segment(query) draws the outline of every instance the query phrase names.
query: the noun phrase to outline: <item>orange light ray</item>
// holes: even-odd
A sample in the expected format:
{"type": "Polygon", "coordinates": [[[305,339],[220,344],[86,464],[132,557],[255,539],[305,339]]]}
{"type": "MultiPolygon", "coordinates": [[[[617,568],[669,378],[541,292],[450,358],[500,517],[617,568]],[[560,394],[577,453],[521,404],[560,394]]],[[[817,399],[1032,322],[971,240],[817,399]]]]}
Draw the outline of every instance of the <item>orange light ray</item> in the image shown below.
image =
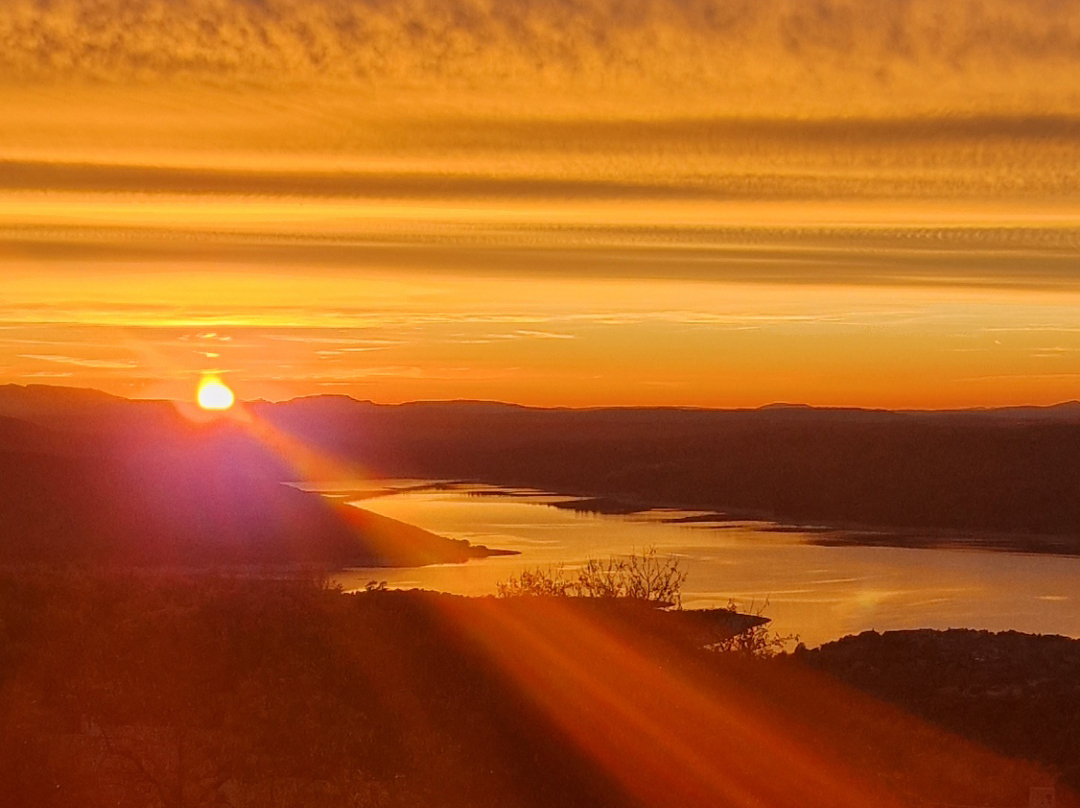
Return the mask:
{"type": "MultiPolygon", "coordinates": [[[[884,754],[898,766],[909,766],[920,784],[931,789],[936,781],[962,780],[993,765],[1001,772],[1016,762],[998,760],[990,753],[926,725],[864,695],[804,669],[726,665],[704,666],[676,647],[609,621],[597,621],[560,599],[527,598],[516,604],[491,600],[477,605],[451,604],[446,615],[535,704],[558,731],[643,805],[840,807],[897,806],[912,803],[874,771],[873,754],[884,754]],[[928,737],[949,750],[937,760],[928,761],[924,750],[911,748],[912,738],[928,737]]],[[[1032,778],[1047,777],[1032,767],[1032,778]]]]}

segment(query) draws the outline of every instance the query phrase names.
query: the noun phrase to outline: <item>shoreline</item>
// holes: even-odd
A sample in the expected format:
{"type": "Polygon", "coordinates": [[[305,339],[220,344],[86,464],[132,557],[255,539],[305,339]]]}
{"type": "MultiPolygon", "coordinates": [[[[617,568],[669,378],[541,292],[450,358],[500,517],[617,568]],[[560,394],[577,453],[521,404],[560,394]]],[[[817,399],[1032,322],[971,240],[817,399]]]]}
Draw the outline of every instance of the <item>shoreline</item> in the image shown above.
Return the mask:
{"type": "Polygon", "coordinates": [[[659,520],[668,524],[699,525],[706,529],[721,529],[738,522],[760,522],[768,524],[760,529],[767,532],[806,534],[810,543],[822,546],[876,546],[912,549],[962,549],[1075,557],[1080,557],[1080,537],[1063,534],[1032,534],[990,531],[977,533],[949,528],[923,528],[871,525],[838,521],[834,523],[804,523],[766,513],[681,506],[668,503],[658,504],[619,498],[583,497],[560,503],[550,503],[555,508],[615,516],[627,516],[661,510],[686,510],[692,514],[659,520]]]}
{"type": "Polygon", "coordinates": [[[535,491],[537,496],[566,498],[565,501],[535,503],[558,509],[608,516],[629,516],[661,511],[682,511],[686,514],[659,519],[662,523],[715,530],[727,529],[740,522],[760,522],[764,532],[805,534],[808,542],[819,546],[840,546],[891,547],[903,549],[937,549],[1019,553],[1065,557],[1080,557],[1080,537],[1066,534],[1038,534],[987,531],[978,533],[950,528],[922,528],[872,525],[839,521],[830,523],[803,523],[771,513],[722,509],[684,503],[661,502],[629,497],[569,493],[513,484],[502,484],[486,480],[455,479],[416,483],[403,488],[357,489],[356,500],[421,491],[467,488],[476,496],[507,496],[525,490],[535,491]]]}

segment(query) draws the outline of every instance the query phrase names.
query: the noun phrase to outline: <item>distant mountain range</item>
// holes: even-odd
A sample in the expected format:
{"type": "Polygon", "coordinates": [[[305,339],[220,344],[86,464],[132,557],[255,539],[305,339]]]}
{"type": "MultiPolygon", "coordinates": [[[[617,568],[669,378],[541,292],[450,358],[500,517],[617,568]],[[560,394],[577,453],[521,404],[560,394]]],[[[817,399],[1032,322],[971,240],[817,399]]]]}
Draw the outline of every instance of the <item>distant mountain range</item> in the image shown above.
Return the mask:
{"type": "MultiPolygon", "coordinates": [[[[961,533],[1008,535],[1016,539],[992,545],[1080,553],[1080,401],[1045,407],[900,412],[778,404],[749,411],[664,408],[545,409],[472,401],[380,405],[340,396],[303,398],[281,403],[255,402],[243,406],[246,420],[189,421],[172,402],[131,401],[92,391],[43,386],[0,386],[0,500],[7,515],[21,502],[17,530],[34,532],[33,520],[55,511],[49,526],[56,536],[83,529],[92,503],[113,503],[112,531],[146,533],[149,515],[168,502],[166,524],[186,536],[214,535],[203,550],[210,555],[305,557],[302,548],[323,547],[323,555],[341,559],[357,533],[327,527],[333,509],[323,501],[275,483],[280,480],[380,476],[472,480],[624,502],[629,508],[674,507],[713,510],[738,518],[767,518],[791,524],[897,532],[925,537],[961,533]],[[127,512],[140,512],[143,522],[124,522],[127,512]],[[317,533],[327,544],[310,543],[317,533]]],[[[153,552],[162,557],[184,555],[164,549],[187,546],[173,536],[153,552]]],[[[416,536],[423,557],[435,559],[440,553],[416,536]]],[[[386,564],[408,562],[387,548],[386,564]]],[[[454,546],[458,558],[484,551],[454,546]]],[[[377,556],[369,543],[358,555],[377,556]]],[[[138,541],[122,553],[138,555],[138,541]]]]}

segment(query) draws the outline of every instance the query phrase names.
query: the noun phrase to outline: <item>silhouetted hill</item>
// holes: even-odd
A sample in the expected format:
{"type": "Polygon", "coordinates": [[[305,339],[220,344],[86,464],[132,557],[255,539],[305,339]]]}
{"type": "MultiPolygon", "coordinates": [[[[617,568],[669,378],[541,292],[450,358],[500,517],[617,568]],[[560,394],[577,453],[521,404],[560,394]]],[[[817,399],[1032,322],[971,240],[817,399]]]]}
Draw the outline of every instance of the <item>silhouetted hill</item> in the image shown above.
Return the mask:
{"type": "Polygon", "coordinates": [[[30,422],[15,418],[0,416],[0,451],[13,452],[42,452],[63,454],[68,447],[68,439],[62,434],[30,422]]]}
{"type": "Polygon", "coordinates": [[[941,412],[922,412],[774,407],[752,410],[639,409],[545,410],[476,403],[414,404],[386,407],[367,404],[323,406],[319,399],[264,406],[259,412],[281,429],[337,455],[361,461],[388,474],[470,479],[653,506],[713,509],[736,516],[770,518],[797,523],[887,529],[1038,534],[1072,537],[1076,545],[1055,543],[1053,549],[1080,552],[1080,408],[1075,403],[1051,408],[941,412]]]}
{"type": "Polygon", "coordinates": [[[1005,755],[1027,758],[1055,768],[1073,785],[1080,784],[1080,688],[1080,640],[1064,637],[966,630],[931,631],[925,630],[870,632],[844,638],[799,655],[799,659],[871,695],[977,741],[1005,755]]]}
{"type": "Polygon", "coordinates": [[[288,565],[379,566],[458,562],[493,552],[282,485],[291,476],[292,464],[245,430],[228,421],[189,423],[172,405],[85,395],[32,391],[39,408],[29,407],[26,396],[16,392],[16,411],[48,423],[48,427],[8,417],[0,418],[0,512],[3,522],[0,563],[93,563],[182,567],[214,565],[288,565]]]}
{"type": "MultiPolygon", "coordinates": [[[[679,408],[542,409],[482,402],[424,402],[383,406],[337,396],[251,404],[246,410],[264,430],[348,467],[359,466],[379,475],[473,480],[617,501],[642,508],[660,506],[715,510],[737,517],[769,518],[792,523],[938,534],[945,531],[1012,535],[997,546],[1026,547],[1026,536],[1054,536],[1056,540],[1031,548],[1080,553],[1080,404],[1072,402],[1054,407],[936,412],[813,408],[787,405],[750,410],[712,410],[679,408]]],[[[191,428],[170,404],[103,399],[57,389],[0,388],[0,415],[18,415],[55,430],[75,430],[124,454],[178,442],[180,455],[191,450],[175,434],[191,428]]],[[[239,429],[213,438],[222,444],[208,451],[208,458],[226,455],[268,479],[294,479],[298,472],[266,449],[265,441],[239,429]]]]}
{"type": "Polygon", "coordinates": [[[1020,406],[986,409],[973,409],[957,411],[956,416],[979,417],[990,420],[1013,420],[1037,422],[1047,422],[1052,421],[1061,422],[1080,423],[1080,401],[1073,400],[1046,407],[1020,406]]]}

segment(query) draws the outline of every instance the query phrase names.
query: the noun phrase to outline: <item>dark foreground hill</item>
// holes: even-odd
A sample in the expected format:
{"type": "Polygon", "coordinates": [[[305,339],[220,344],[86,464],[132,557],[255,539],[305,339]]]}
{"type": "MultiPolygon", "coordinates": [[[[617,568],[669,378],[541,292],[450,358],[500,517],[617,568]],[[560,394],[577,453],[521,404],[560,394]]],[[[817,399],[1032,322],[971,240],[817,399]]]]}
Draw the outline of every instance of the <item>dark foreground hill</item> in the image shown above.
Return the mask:
{"type": "Polygon", "coordinates": [[[1063,637],[953,629],[948,631],[919,630],[865,633],[830,643],[801,655],[799,659],[861,690],[958,733],[966,735],[1003,754],[1037,760],[1053,767],[1075,786],[1080,786],[1080,640],[1063,637]]]}
{"type": "MultiPolygon", "coordinates": [[[[374,591],[347,596],[312,581],[248,578],[34,576],[24,571],[17,577],[0,573],[0,801],[7,808],[285,808],[583,806],[612,808],[766,806],[773,808],[894,808],[944,804],[1001,807],[1027,804],[1028,788],[1057,783],[1060,808],[1079,804],[1063,783],[1052,764],[1080,752],[1071,729],[1076,712],[1042,713],[1041,734],[1029,735],[1018,709],[999,716],[1000,702],[977,702],[946,731],[932,710],[913,715],[821,671],[824,655],[809,665],[797,658],[752,659],[702,650],[694,632],[679,631],[679,612],[644,621],[637,610],[598,609],[568,598],[463,598],[431,593],[374,591]],[[1010,756],[987,749],[986,723],[1016,728],[1010,756]],[[1042,737],[1055,738],[1057,757],[1045,757],[1042,737]]],[[[940,656],[918,655],[926,663],[895,668],[890,675],[914,688],[964,662],[966,647],[946,645],[940,656]]],[[[1042,674],[1038,660],[1020,658],[1007,687],[1042,674]]],[[[865,664],[880,667],[879,651],[866,649],[865,664]]]]}

